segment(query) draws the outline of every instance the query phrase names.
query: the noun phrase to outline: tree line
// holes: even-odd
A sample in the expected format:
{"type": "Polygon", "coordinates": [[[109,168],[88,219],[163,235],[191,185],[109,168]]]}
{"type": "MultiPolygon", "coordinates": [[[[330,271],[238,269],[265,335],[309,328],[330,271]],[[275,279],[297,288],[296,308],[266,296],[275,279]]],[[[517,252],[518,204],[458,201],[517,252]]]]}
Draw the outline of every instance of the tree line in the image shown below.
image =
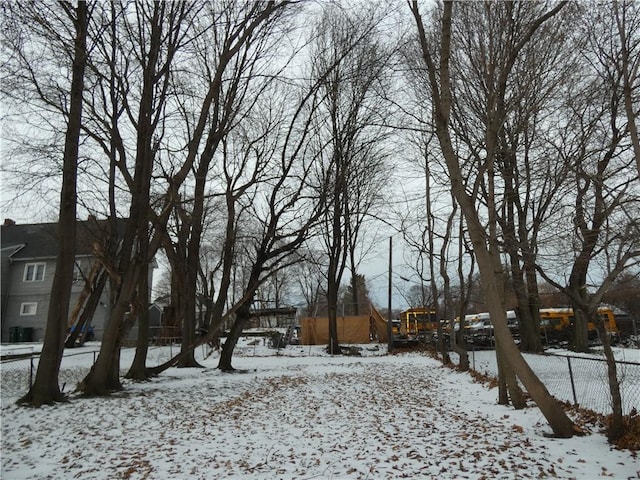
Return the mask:
{"type": "MultiPolygon", "coordinates": [[[[540,278],[565,294],[576,314],[575,350],[588,350],[587,324],[619,278],[637,278],[640,255],[639,206],[640,144],[637,131],[640,18],[636,3],[535,2],[405,4],[325,2],[219,0],[204,2],[89,2],[3,5],[3,101],[13,109],[5,117],[12,158],[2,164],[15,183],[16,201],[57,193],[60,247],[53,288],[57,298],[69,298],[73,272],[76,219],[79,211],[108,219],[89,291],[108,282],[114,295],[97,363],[78,388],[87,395],[104,395],[121,388],[119,349],[132,321],[140,323],[136,357],[127,375],[141,381],[172,366],[198,366],[192,350],[231,324],[218,367],[231,371],[233,351],[260,290],[294,273],[309,305],[321,290],[326,297],[331,353],[340,353],[336,316],[344,272],[351,274],[350,298],[362,298],[361,262],[383,232],[400,232],[409,248],[410,262],[442,319],[465,316],[474,275],[478,274],[494,327],[501,378],[500,402],[525,405],[518,379],[541,409],[557,436],[573,436],[575,428],[522,358],[520,351],[541,352],[539,330],[540,278]],[[181,353],[162,366],[146,366],[150,262],[161,251],[168,261],[172,323],[182,327],[181,353]],[[506,323],[506,290],[512,292],[520,313],[521,347],[515,344],[506,323]],[[195,314],[203,298],[205,319],[195,314]],[[208,334],[197,338],[196,327],[204,327],[208,334]],[[120,219],[125,219],[124,233],[117,234],[120,219]]],[[[69,313],[67,301],[51,305],[37,381],[22,401],[38,406],[63,399],[57,380],[69,313]]],[[[616,397],[615,362],[609,362],[612,397],[616,397]]]]}

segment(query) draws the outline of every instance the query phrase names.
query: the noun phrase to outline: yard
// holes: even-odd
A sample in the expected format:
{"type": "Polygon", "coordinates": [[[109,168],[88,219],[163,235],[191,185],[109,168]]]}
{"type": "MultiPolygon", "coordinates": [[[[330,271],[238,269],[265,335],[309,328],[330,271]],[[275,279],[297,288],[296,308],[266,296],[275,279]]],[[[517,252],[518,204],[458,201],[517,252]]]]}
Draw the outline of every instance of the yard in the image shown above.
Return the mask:
{"type": "MultiPolygon", "coordinates": [[[[216,369],[217,355],[198,350],[202,369],[171,369],[148,383],[125,383],[125,390],[108,398],[82,398],[72,395],[69,403],[33,410],[5,403],[6,394],[12,392],[5,381],[10,370],[2,365],[2,479],[81,478],[85,479],[142,478],[185,479],[236,478],[258,479],[273,478],[291,479],[490,478],[639,478],[638,460],[631,452],[613,450],[597,427],[586,425],[591,434],[566,440],[546,438],[550,430],[535,405],[519,412],[496,404],[497,392],[421,353],[386,355],[383,347],[363,346],[362,356],[327,357],[320,347],[290,346],[278,352],[261,344],[239,346],[234,365],[245,373],[225,374],[216,369]]],[[[62,368],[81,376],[92,363],[92,352],[66,358],[62,368]]],[[[473,359],[479,371],[491,371],[491,352],[476,352],[473,359]]],[[[150,365],[170,355],[169,346],[150,350],[150,365]]],[[[128,366],[134,350],[124,350],[122,366],[128,366]]],[[[65,390],[72,390],[71,379],[65,390]]]]}

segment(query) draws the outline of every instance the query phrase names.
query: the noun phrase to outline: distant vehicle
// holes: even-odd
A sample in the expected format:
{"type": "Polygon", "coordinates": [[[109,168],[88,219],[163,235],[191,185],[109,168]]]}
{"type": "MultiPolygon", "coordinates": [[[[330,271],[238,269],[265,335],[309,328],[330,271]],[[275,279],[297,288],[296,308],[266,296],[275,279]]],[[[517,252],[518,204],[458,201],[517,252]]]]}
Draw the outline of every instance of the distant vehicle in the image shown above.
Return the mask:
{"type": "Polygon", "coordinates": [[[392,332],[394,345],[399,346],[410,346],[431,341],[435,338],[438,322],[436,316],[436,311],[431,307],[415,307],[406,310],[400,313],[400,318],[392,321],[392,332]]]}
{"type": "MultiPolygon", "coordinates": [[[[548,343],[552,343],[568,341],[571,335],[571,330],[575,322],[575,316],[572,308],[545,308],[540,310],[540,327],[542,338],[548,343]]],[[[619,334],[614,314],[611,308],[607,307],[602,307],[598,309],[598,320],[604,322],[606,332],[611,337],[614,342],[619,338],[619,334]]],[[[594,341],[599,338],[597,330],[597,326],[593,321],[589,321],[587,327],[589,340],[594,341]]]]}
{"type": "Polygon", "coordinates": [[[489,313],[484,312],[465,317],[467,324],[465,332],[466,332],[467,341],[472,344],[484,346],[492,345],[494,341],[493,338],[494,337],[493,326],[491,322],[489,313]]]}
{"type": "MultiPolygon", "coordinates": [[[[544,343],[557,343],[569,340],[574,323],[574,314],[572,308],[545,308],[540,310],[540,332],[544,343]]],[[[465,315],[465,341],[470,344],[481,346],[492,346],[494,342],[493,326],[490,321],[490,315],[486,312],[465,315]]],[[[607,333],[615,344],[620,338],[618,328],[613,310],[608,307],[600,307],[598,311],[599,320],[604,322],[607,333]]],[[[507,323],[515,342],[519,341],[519,322],[515,310],[508,310],[507,315],[507,323]]],[[[453,322],[444,322],[445,337],[449,338],[452,332],[452,324],[454,332],[460,329],[460,321],[457,317],[453,322]]],[[[596,324],[592,320],[588,324],[588,332],[589,340],[595,343],[599,338],[596,324]]]]}
{"type": "MultiPolygon", "coordinates": [[[[494,331],[489,312],[481,312],[479,313],[465,315],[465,322],[464,326],[465,330],[464,337],[467,343],[480,346],[492,346],[494,343],[494,331]]],[[[506,312],[508,327],[512,334],[514,340],[519,341],[519,321],[516,313],[513,309],[506,312]]],[[[444,327],[446,339],[450,338],[451,332],[451,324],[453,323],[453,329],[457,332],[460,327],[460,320],[457,316],[453,322],[447,322],[444,327]]]]}

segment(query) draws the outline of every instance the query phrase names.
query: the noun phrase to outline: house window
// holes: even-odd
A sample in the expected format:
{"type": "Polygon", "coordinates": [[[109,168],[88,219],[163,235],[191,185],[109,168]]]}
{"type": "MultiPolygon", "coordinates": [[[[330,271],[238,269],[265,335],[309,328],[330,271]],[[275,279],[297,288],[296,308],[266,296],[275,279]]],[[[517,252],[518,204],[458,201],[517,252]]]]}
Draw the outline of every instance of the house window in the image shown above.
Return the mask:
{"type": "Polygon", "coordinates": [[[78,261],[74,264],[73,277],[73,281],[74,283],[78,283],[84,280],[84,278],[80,263],[78,261]]]}
{"type": "Polygon", "coordinates": [[[24,280],[26,282],[40,282],[44,280],[45,267],[45,263],[29,263],[25,265],[24,280]]]}
{"type": "Polygon", "coordinates": [[[36,315],[37,311],[37,302],[24,302],[26,303],[21,303],[20,311],[20,315],[23,316],[29,316],[36,315]]]}

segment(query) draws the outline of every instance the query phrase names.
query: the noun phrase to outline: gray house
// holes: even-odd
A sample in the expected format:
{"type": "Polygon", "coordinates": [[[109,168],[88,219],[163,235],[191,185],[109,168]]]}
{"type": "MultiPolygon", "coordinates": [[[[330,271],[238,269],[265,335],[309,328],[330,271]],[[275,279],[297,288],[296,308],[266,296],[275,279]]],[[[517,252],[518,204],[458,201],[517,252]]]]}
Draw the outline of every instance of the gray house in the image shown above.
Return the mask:
{"type": "MultiPolygon", "coordinates": [[[[55,270],[58,245],[57,238],[57,223],[26,224],[20,225],[10,220],[6,220],[0,228],[1,254],[1,295],[0,299],[1,323],[1,342],[41,342],[44,337],[49,305],[52,300],[50,294],[55,270]]],[[[85,280],[94,264],[96,247],[104,246],[108,235],[106,221],[91,217],[86,221],[78,222],[74,281],[70,302],[70,313],[74,307],[85,285],[85,280]]],[[[95,339],[100,341],[106,323],[110,316],[110,294],[107,282],[96,309],[91,324],[95,339]]],[[[125,220],[119,219],[117,223],[118,239],[124,230],[125,220]]]]}

